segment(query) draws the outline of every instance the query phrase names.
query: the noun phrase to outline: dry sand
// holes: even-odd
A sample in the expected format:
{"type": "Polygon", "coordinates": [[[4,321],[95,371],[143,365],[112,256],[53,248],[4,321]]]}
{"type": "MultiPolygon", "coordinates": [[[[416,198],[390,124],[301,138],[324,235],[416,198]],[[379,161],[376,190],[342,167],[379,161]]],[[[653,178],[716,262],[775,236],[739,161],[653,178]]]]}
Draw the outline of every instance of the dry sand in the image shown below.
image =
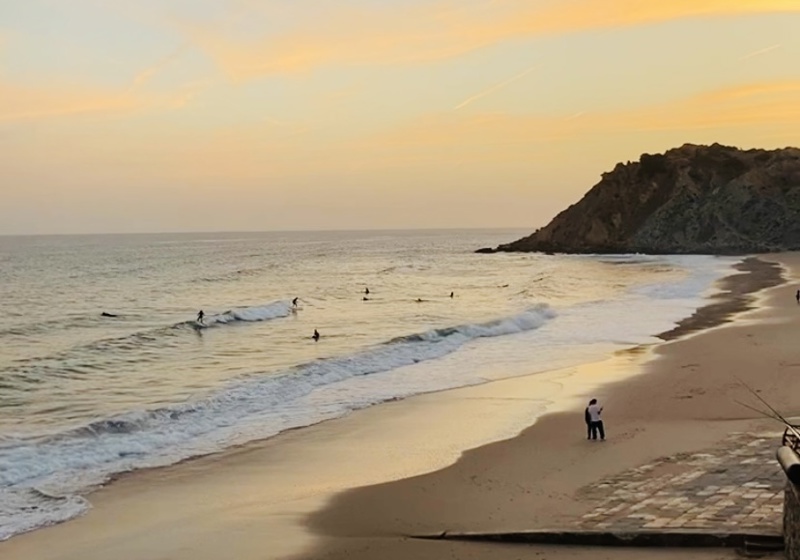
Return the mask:
{"type": "MultiPolygon", "coordinates": [[[[800,325],[800,307],[794,304],[794,285],[787,284],[761,292],[759,306],[725,327],[709,329],[644,351],[623,353],[606,362],[419,397],[380,406],[222,454],[127,476],[90,497],[95,507],[86,517],[0,543],[0,558],[14,560],[186,559],[349,558],[679,558],[731,558],[730,551],[657,551],[504,546],[409,539],[406,534],[447,530],[505,530],[560,527],[588,509],[576,490],[597,480],[667,454],[705,449],[731,431],[777,427],[733,402],[748,398],[735,376],[762,390],[761,394],[787,415],[800,415],[800,402],[791,398],[800,388],[800,351],[795,344],[795,331],[800,325]],[[581,408],[590,394],[604,402],[608,442],[586,442],[581,408]],[[551,401],[547,415],[513,438],[539,411],[543,400],[551,401]],[[461,450],[508,438],[461,454],[461,450]]],[[[734,277],[727,287],[734,287],[736,305],[694,318],[694,328],[703,328],[747,304],[744,294],[770,281],[766,267],[756,274],[734,277]]],[[[764,257],[785,263],[790,281],[800,267],[799,255],[764,257]]]]}

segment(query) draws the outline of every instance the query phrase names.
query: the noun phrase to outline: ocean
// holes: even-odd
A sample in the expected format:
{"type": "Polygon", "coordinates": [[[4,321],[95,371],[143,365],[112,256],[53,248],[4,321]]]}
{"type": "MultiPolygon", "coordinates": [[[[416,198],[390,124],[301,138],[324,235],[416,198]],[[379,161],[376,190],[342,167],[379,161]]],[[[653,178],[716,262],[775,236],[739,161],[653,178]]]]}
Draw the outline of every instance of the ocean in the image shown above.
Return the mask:
{"type": "Polygon", "coordinates": [[[0,331],[0,539],[79,516],[91,506],[89,492],[119,473],[173,463],[337,417],[385,401],[502,378],[541,372],[601,359],[616,350],[650,342],[703,304],[717,279],[730,273],[738,259],[702,256],[475,254],[474,249],[512,241],[530,232],[518,230],[319,232],[0,237],[0,283],[4,310],[0,331]],[[202,325],[194,319],[201,308],[206,316],[202,325]]]}

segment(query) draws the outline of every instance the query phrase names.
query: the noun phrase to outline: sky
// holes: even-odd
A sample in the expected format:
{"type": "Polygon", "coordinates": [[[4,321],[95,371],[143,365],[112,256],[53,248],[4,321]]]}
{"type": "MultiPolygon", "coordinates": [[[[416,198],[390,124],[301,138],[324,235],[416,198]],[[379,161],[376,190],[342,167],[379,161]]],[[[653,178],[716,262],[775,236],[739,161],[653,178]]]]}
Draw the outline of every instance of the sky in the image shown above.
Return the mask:
{"type": "Polygon", "coordinates": [[[577,200],[616,164],[689,143],[775,149],[800,143],[800,0],[137,0],[0,0],[0,234],[516,227],[535,229],[577,200]]]}

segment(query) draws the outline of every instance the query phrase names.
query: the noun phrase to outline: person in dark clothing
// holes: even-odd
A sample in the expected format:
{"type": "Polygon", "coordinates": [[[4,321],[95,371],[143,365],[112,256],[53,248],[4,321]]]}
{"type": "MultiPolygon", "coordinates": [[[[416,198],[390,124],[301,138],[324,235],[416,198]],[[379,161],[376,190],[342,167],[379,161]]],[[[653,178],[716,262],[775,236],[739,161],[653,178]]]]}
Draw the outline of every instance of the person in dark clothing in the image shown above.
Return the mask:
{"type": "Polygon", "coordinates": [[[796,295],[796,300],[799,305],[800,303],[800,290],[797,290],[796,295]]]}
{"type": "Polygon", "coordinates": [[[585,421],[587,428],[587,440],[591,440],[591,417],[589,412],[588,405],[585,410],[585,421]]]}
{"type": "Polygon", "coordinates": [[[369,295],[370,293],[370,291],[368,287],[366,287],[364,293],[365,295],[369,295]]]}
{"type": "Polygon", "coordinates": [[[292,305],[295,309],[298,305],[298,303],[299,297],[295,297],[292,301],[292,305]]]}
{"type": "Polygon", "coordinates": [[[454,292],[451,291],[450,296],[449,296],[451,299],[454,298],[454,292]]]}
{"type": "Polygon", "coordinates": [[[204,321],[204,317],[205,315],[203,310],[200,310],[198,313],[197,318],[197,322],[199,323],[203,323],[204,321]]]}
{"type": "Polygon", "coordinates": [[[314,329],[314,334],[313,332],[312,338],[315,342],[319,340],[320,336],[319,331],[318,333],[317,329],[314,329]]]}

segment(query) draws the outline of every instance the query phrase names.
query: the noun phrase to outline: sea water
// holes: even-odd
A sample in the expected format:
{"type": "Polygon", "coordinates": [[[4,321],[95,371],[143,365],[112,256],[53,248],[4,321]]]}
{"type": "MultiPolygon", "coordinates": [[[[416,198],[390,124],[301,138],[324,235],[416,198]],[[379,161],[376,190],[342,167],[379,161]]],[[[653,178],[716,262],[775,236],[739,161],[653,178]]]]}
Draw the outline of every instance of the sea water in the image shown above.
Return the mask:
{"type": "Polygon", "coordinates": [[[702,305],[717,279],[731,272],[735,259],[698,256],[574,256],[530,254],[475,255],[474,249],[511,241],[528,232],[504,230],[445,231],[277,233],[0,237],[0,281],[3,309],[0,325],[0,539],[80,515],[88,509],[87,493],[116,473],[169,464],[340,416],[391,399],[548,370],[598,359],[617,349],[648,343],[702,305]],[[206,316],[201,324],[194,319],[201,308],[206,316]],[[316,328],[322,337],[316,342],[310,337],[316,328]]]}

